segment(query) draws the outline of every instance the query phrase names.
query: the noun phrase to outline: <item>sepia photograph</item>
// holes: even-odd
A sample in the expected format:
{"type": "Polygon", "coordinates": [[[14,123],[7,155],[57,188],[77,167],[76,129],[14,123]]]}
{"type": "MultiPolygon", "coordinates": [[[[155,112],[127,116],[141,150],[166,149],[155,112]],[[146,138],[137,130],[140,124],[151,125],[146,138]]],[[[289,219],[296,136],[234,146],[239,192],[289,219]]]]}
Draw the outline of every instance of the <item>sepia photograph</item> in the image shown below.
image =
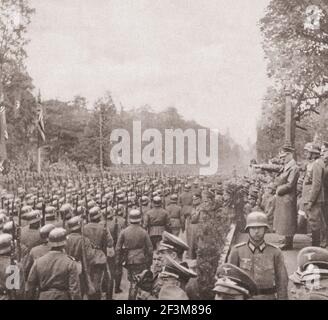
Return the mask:
{"type": "Polygon", "coordinates": [[[328,0],[0,0],[0,300],[116,300],[116,316],[197,315],[214,315],[215,300],[328,300],[328,0]],[[164,301],[159,310],[152,309],[149,301],[164,301]],[[131,300],[144,301],[141,308],[129,304],[131,300]],[[166,306],[166,299],[175,303],[166,306]]]}

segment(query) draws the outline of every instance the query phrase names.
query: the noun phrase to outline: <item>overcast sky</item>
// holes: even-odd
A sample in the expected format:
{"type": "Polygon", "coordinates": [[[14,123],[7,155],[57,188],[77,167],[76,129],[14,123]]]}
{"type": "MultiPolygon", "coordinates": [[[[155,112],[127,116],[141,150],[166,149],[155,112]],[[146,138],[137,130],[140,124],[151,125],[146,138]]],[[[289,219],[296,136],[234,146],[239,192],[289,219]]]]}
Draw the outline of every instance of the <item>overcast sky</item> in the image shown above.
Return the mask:
{"type": "Polygon", "coordinates": [[[259,115],[261,100],[267,86],[266,67],[261,46],[261,38],[257,22],[263,15],[269,0],[31,0],[31,5],[37,9],[28,32],[31,42],[27,49],[29,57],[27,61],[29,71],[36,87],[41,89],[43,99],[56,98],[69,101],[77,94],[84,95],[91,104],[107,90],[111,91],[117,104],[121,103],[127,109],[149,104],[157,111],[169,106],[175,106],[186,119],[193,119],[205,126],[218,129],[224,133],[228,127],[232,137],[244,146],[248,137],[255,143],[256,137],[256,119],[259,115]]]}

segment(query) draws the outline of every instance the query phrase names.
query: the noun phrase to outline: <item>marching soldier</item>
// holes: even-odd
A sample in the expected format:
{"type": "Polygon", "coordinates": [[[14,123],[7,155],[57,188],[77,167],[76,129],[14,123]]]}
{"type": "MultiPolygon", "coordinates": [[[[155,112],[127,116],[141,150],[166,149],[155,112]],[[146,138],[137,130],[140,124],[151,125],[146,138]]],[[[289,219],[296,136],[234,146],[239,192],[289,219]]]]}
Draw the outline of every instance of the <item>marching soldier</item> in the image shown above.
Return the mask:
{"type": "Polygon", "coordinates": [[[24,297],[25,282],[23,269],[22,265],[18,263],[12,259],[12,243],[13,239],[10,234],[1,234],[0,237],[0,300],[10,300],[23,299],[24,297]],[[10,274],[8,274],[8,267],[13,266],[14,263],[16,267],[15,276],[13,288],[8,288],[7,281],[10,274]],[[18,283],[15,282],[18,278],[18,283]]]}
{"type": "Polygon", "coordinates": [[[48,238],[49,234],[55,227],[55,226],[51,224],[47,224],[42,227],[41,227],[39,231],[41,240],[41,244],[32,248],[27,256],[25,266],[25,275],[27,280],[31,268],[35,260],[40,257],[44,255],[48,252],[50,251],[50,247],[48,243],[48,238]]]}
{"type": "Polygon", "coordinates": [[[135,300],[135,275],[142,273],[144,270],[149,269],[152,263],[153,251],[152,243],[148,234],[141,226],[141,215],[139,210],[134,209],[129,212],[129,219],[130,225],[121,232],[116,246],[117,260],[118,265],[124,265],[128,272],[128,280],[130,281],[129,300],[135,300]]]}
{"type": "MultiPolygon", "coordinates": [[[[114,247],[115,246],[116,246],[120,232],[125,228],[126,224],[126,222],[122,215],[123,211],[118,208],[115,215],[114,208],[108,217],[108,225],[109,231],[113,238],[114,247]]],[[[121,287],[120,289],[122,279],[123,269],[121,265],[116,264],[116,252],[114,257],[108,257],[108,264],[110,268],[111,273],[114,278],[115,282],[115,293],[117,294],[122,292],[121,287]]]]}
{"type": "Polygon", "coordinates": [[[114,256],[113,240],[110,232],[106,232],[106,240],[105,237],[105,232],[104,228],[102,224],[100,224],[101,218],[101,213],[99,207],[93,207],[89,212],[90,223],[86,224],[84,228],[84,233],[85,237],[89,238],[95,250],[94,258],[91,264],[90,271],[90,275],[96,291],[95,296],[90,298],[93,299],[100,300],[101,296],[101,286],[102,278],[107,271],[108,273],[108,268],[106,267],[107,261],[107,256],[112,257],[114,256]],[[105,248],[106,256],[104,253],[104,247],[105,248]]]}
{"type": "Polygon", "coordinates": [[[171,230],[172,234],[176,235],[174,236],[179,236],[180,232],[180,230],[185,231],[185,218],[181,211],[181,207],[177,205],[178,200],[178,196],[176,194],[172,194],[170,197],[170,203],[166,208],[167,212],[168,211],[171,230]]]}
{"type": "Polygon", "coordinates": [[[56,208],[52,206],[47,206],[45,209],[45,223],[48,224],[52,224],[57,227],[59,227],[59,224],[56,218],[56,208]]]}
{"type": "MultiPolygon", "coordinates": [[[[191,212],[190,218],[189,231],[188,230],[189,246],[188,257],[191,259],[196,259],[196,253],[198,245],[198,241],[199,223],[201,222],[200,217],[201,210],[202,206],[200,196],[200,194],[195,194],[193,197],[193,208],[191,212]]],[[[210,192],[205,192],[206,195],[210,192]]]]}
{"type": "Polygon", "coordinates": [[[186,184],[184,190],[184,192],[180,195],[179,202],[180,207],[181,205],[182,211],[183,216],[184,214],[185,220],[185,226],[187,234],[187,240],[188,238],[188,230],[190,219],[190,215],[192,210],[193,202],[193,195],[191,191],[191,186],[188,184],[186,184]]]}
{"type": "Polygon", "coordinates": [[[187,215],[187,217],[185,221],[186,237],[187,243],[189,247],[188,253],[187,254],[190,259],[192,259],[193,253],[191,252],[192,248],[193,234],[193,227],[191,224],[191,216],[192,214],[196,214],[199,210],[201,205],[201,193],[196,193],[198,194],[194,194],[192,198],[192,209],[189,215],[187,215]]]}
{"type": "Polygon", "coordinates": [[[148,232],[152,243],[154,250],[156,250],[158,245],[162,238],[162,234],[165,230],[170,232],[170,225],[169,216],[167,211],[161,207],[161,199],[159,196],[155,196],[153,200],[154,208],[148,211],[145,215],[145,220],[144,222],[145,228],[148,232]]]}
{"type": "Polygon", "coordinates": [[[307,158],[309,162],[306,167],[306,172],[303,183],[302,200],[311,230],[312,236],[312,246],[320,246],[321,226],[323,221],[324,201],[324,186],[323,182],[324,172],[325,165],[322,159],[320,159],[320,150],[319,146],[313,143],[309,143],[304,148],[306,152],[307,158]]]}
{"type": "Polygon", "coordinates": [[[257,287],[255,282],[250,278],[248,274],[241,269],[234,265],[229,263],[225,263],[218,267],[217,274],[217,281],[213,290],[215,293],[215,300],[247,300],[257,293],[257,287]]]}
{"type": "Polygon", "coordinates": [[[275,181],[277,186],[276,193],[273,227],[274,229],[279,235],[283,235],[285,238],[283,245],[281,247],[282,250],[292,250],[293,246],[293,238],[297,229],[297,183],[299,176],[299,169],[293,157],[294,148],[288,145],[284,145],[280,156],[284,161],[285,165],[283,169],[279,174],[275,181]]]}
{"type": "Polygon", "coordinates": [[[70,233],[67,238],[67,244],[65,249],[67,254],[72,257],[77,261],[79,268],[79,274],[81,293],[82,297],[90,291],[89,285],[87,277],[89,277],[89,268],[92,262],[92,260],[95,254],[95,250],[92,246],[91,241],[87,238],[82,236],[82,229],[81,231],[82,223],[82,217],[76,216],[68,220],[67,223],[68,229],[70,233]]]}
{"type": "Polygon", "coordinates": [[[30,250],[34,247],[42,243],[39,230],[40,226],[41,218],[40,211],[38,210],[32,210],[32,211],[26,214],[25,217],[26,220],[28,225],[22,228],[21,233],[21,244],[24,245],[30,250]]]}
{"type": "Polygon", "coordinates": [[[254,281],[258,288],[258,295],[254,296],[254,299],[259,300],[273,300],[277,299],[282,300],[287,300],[288,298],[287,288],[288,284],[288,277],[283,255],[280,249],[271,244],[266,242],[264,238],[268,225],[267,216],[261,212],[252,212],[247,217],[247,221],[246,230],[249,235],[249,240],[246,242],[240,243],[233,248],[229,257],[229,263],[233,264],[245,271],[254,281]]]}
{"type": "Polygon", "coordinates": [[[36,299],[37,289],[39,292],[38,300],[81,300],[81,296],[79,280],[79,273],[76,261],[71,257],[65,253],[65,251],[67,236],[66,230],[62,228],[54,228],[49,235],[49,243],[51,250],[43,256],[36,260],[33,265],[29,275],[27,284],[28,298],[31,299],[36,299]]]}

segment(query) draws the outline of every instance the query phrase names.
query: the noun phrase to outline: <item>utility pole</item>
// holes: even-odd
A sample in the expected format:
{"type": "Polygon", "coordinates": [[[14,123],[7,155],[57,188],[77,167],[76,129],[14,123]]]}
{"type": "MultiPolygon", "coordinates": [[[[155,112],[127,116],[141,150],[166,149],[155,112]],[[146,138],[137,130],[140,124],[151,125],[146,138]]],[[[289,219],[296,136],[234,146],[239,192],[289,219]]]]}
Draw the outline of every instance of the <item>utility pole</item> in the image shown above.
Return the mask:
{"type": "Polygon", "coordinates": [[[295,146],[295,128],[294,109],[292,104],[291,95],[291,89],[289,88],[285,90],[286,94],[285,103],[285,142],[291,144],[289,145],[295,146]]]}

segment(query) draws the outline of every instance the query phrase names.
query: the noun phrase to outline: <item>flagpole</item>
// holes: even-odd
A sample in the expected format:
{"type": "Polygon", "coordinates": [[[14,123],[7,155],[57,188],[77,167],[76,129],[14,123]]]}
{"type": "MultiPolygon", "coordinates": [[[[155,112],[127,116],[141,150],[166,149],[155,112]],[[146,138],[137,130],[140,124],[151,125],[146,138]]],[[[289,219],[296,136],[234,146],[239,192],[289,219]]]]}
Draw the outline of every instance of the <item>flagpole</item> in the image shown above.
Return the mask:
{"type": "Polygon", "coordinates": [[[41,173],[41,154],[40,139],[40,135],[38,131],[37,132],[37,137],[38,135],[37,140],[37,171],[40,176],[41,173]]]}

